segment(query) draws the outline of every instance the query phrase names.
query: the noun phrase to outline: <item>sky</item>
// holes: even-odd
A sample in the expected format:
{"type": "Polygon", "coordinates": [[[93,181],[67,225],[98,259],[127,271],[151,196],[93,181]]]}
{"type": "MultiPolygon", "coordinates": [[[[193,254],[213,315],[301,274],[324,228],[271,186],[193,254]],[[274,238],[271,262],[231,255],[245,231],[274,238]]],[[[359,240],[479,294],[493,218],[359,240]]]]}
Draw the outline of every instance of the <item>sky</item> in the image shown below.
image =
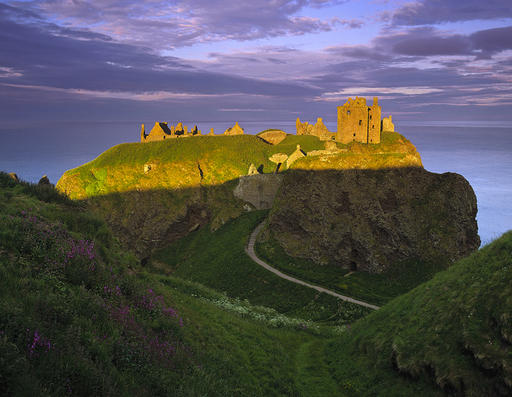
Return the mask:
{"type": "Polygon", "coordinates": [[[430,121],[499,122],[512,126],[512,0],[235,0],[198,0],[176,1],[146,0],[31,0],[27,1],[0,1],[0,120],[4,123],[24,121],[251,120],[286,120],[323,118],[332,121],[336,119],[336,106],[342,105],[349,96],[379,97],[385,115],[392,113],[395,120],[430,121]]]}

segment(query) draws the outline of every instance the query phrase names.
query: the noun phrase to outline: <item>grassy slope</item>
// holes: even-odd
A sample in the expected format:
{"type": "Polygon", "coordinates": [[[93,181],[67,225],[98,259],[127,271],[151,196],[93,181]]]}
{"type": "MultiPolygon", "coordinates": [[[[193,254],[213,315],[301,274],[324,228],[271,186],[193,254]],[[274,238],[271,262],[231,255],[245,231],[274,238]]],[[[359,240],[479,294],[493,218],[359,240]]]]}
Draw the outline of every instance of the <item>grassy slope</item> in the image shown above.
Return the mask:
{"type": "Polygon", "coordinates": [[[282,247],[273,240],[269,242],[257,243],[256,248],[257,255],[285,273],[306,281],[329,288],[340,293],[378,305],[382,305],[422,283],[432,278],[435,273],[445,268],[445,266],[425,263],[405,263],[396,265],[391,272],[380,274],[370,274],[366,272],[352,272],[334,265],[320,265],[306,258],[295,258],[288,256],[282,247]]]}
{"type": "Polygon", "coordinates": [[[421,158],[413,144],[397,132],[383,132],[381,138],[381,144],[365,144],[354,142],[346,145],[338,143],[338,147],[347,151],[335,155],[327,156],[318,161],[318,158],[312,157],[307,157],[300,159],[292,165],[293,169],[317,170],[336,169],[352,169],[356,168],[365,169],[378,169],[402,167],[422,167],[421,158]]]}
{"type": "Polygon", "coordinates": [[[472,396],[511,395],[512,388],[512,233],[510,232],[474,254],[458,262],[447,270],[437,274],[432,280],[401,296],[355,325],[351,331],[327,348],[333,374],[342,386],[348,378],[352,381],[347,387],[353,395],[403,395],[397,392],[392,393],[399,372],[405,376],[430,382],[451,393],[472,396]]]}
{"type": "Polygon", "coordinates": [[[299,142],[306,151],[323,148],[323,142],[312,136],[289,136],[277,146],[272,146],[253,135],[241,135],[239,136],[205,136],[175,139],[157,142],[120,144],[111,148],[92,161],[65,173],[58,183],[57,188],[68,193],[71,198],[83,198],[138,189],[181,189],[201,185],[218,185],[246,174],[252,162],[256,167],[263,166],[264,172],[272,172],[276,166],[267,159],[274,153],[281,152],[289,154],[295,150],[296,146],[299,142]],[[153,164],[152,171],[146,174],[142,170],[146,163],[153,164]],[[198,164],[203,175],[201,180],[198,164]]]}
{"type": "Polygon", "coordinates": [[[300,346],[320,338],[312,335],[312,331],[274,312],[229,299],[211,290],[176,279],[143,273],[133,258],[122,253],[103,222],[57,194],[52,188],[15,184],[4,174],[0,174],[0,394],[35,395],[187,395],[300,395],[301,386],[310,382],[306,375],[299,385],[296,380],[300,346]],[[149,296],[148,287],[175,309],[185,324],[180,328],[177,317],[165,315],[159,304],[150,308],[142,304],[149,296]],[[79,248],[66,263],[72,241],[94,241],[96,257],[92,260],[79,248]],[[164,340],[176,347],[178,353],[163,357],[164,340]],[[120,294],[108,290],[115,290],[114,283],[120,287],[120,294]],[[124,316],[125,307],[130,314],[124,316]]]}
{"type": "Polygon", "coordinates": [[[220,291],[224,291],[230,296],[249,300],[252,304],[267,306],[289,315],[312,320],[333,323],[350,322],[366,314],[367,310],[299,285],[283,280],[254,263],[244,252],[244,247],[251,232],[266,215],[265,211],[245,213],[237,219],[231,221],[213,233],[207,228],[197,231],[161,250],[153,256],[156,270],[189,280],[198,282],[220,291]]]}
{"type": "MultiPolygon", "coordinates": [[[[269,145],[253,135],[241,135],[239,136],[205,136],[175,139],[157,142],[120,144],[111,148],[92,161],[81,166],[66,172],[56,185],[58,189],[66,192],[72,198],[85,198],[117,192],[124,192],[137,189],[181,189],[200,185],[218,185],[246,174],[251,162],[257,167],[262,166],[265,173],[273,172],[275,165],[267,159],[274,153],[291,154],[299,143],[303,151],[307,152],[324,148],[324,142],[313,136],[302,136],[290,135],[278,145],[269,145]],[[142,171],[144,164],[152,164],[152,170],[146,174],[142,171]],[[198,166],[203,174],[201,179],[198,166]]],[[[318,162],[318,156],[300,160],[297,164],[303,164],[298,168],[325,168],[327,163],[336,168],[356,167],[358,162],[363,166],[381,165],[393,166],[393,159],[397,159],[396,165],[401,165],[406,154],[417,154],[413,146],[407,140],[397,133],[383,133],[382,143],[378,145],[362,145],[356,143],[338,146],[348,148],[349,152],[332,157],[336,162],[318,162]],[[385,156],[386,162],[381,161],[385,156]]]]}

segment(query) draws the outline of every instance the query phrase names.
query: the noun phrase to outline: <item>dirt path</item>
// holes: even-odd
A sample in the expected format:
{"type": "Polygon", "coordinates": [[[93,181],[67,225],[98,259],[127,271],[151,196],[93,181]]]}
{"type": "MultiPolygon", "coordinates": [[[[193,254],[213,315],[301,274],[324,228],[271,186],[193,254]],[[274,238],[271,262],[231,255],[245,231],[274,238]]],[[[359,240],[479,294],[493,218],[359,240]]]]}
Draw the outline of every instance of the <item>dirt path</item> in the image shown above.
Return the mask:
{"type": "Polygon", "coordinates": [[[345,296],[329,290],[322,287],[316,286],[290,276],[283,273],[276,269],[272,267],[268,264],[260,259],[256,256],[254,248],[257,236],[265,224],[265,220],[255,228],[250,237],[248,245],[245,250],[249,257],[255,262],[266,269],[272,272],[278,276],[291,282],[302,285],[333,296],[339,299],[372,309],[379,309],[379,307],[368,303],[345,296]]]}

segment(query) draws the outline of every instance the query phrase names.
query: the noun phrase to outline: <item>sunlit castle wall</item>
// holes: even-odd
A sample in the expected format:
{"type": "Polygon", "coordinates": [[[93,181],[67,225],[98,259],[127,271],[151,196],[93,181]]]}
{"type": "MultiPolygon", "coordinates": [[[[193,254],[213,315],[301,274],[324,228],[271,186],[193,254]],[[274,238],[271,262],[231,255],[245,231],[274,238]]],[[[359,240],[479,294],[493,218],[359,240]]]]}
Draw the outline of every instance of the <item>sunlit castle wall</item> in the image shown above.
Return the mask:
{"type": "Polygon", "coordinates": [[[336,140],[345,144],[355,141],[363,143],[368,143],[368,108],[365,98],[356,97],[356,99],[349,98],[347,102],[344,105],[337,108],[338,112],[337,129],[336,140]]]}

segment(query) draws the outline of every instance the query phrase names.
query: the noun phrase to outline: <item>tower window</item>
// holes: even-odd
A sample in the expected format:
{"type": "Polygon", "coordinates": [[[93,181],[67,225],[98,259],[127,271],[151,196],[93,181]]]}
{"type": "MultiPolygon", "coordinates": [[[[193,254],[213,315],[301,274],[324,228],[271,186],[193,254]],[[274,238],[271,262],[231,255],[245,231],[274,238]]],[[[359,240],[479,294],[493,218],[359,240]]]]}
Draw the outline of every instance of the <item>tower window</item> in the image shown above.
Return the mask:
{"type": "Polygon", "coordinates": [[[349,110],[347,110],[347,115],[350,115],[351,113],[351,111],[349,110]]]}
{"type": "Polygon", "coordinates": [[[362,120],[359,120],[359,126],[363,125],[362,124],[362,120]]]}
{"type": "Polygon", "coordinates": [[[371,120],[372,119],[372,115],[369,115],[369,119],[371,120]]]}
{"type": "Polygon", "coordinates": [[[356,134],[356,133],[354,133],[353,135],[355,138],[356,134]]]}

